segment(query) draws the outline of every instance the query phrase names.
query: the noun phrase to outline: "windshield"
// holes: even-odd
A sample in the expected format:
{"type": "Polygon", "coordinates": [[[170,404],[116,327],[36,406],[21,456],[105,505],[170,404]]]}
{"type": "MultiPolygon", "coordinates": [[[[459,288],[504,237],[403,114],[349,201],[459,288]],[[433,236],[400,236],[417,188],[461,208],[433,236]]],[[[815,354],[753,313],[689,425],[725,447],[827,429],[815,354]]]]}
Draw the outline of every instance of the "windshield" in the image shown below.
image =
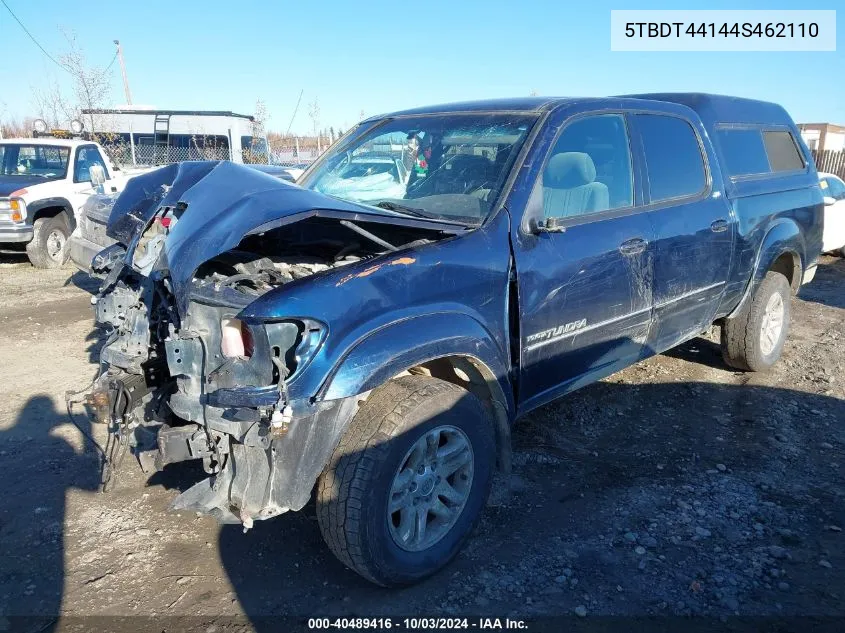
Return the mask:
{"type": "Polygon", "coordinates": [[[476,225],[481,223],[489,213],[536,118],[532,115],[501,113],[423,115],[385,120],[352,135],[326,153],[315,167],[299,184],[304,187],[346,200],[391,209],[403,213],[476,225]]]}
{"type": "Polygon", "coordinates": [[[2,144],[0,148],[0,174],[7,176],[40,176],[46,179],[60,179],[66,176],[70,151],[68,147],[28,144],[2,144]]]}

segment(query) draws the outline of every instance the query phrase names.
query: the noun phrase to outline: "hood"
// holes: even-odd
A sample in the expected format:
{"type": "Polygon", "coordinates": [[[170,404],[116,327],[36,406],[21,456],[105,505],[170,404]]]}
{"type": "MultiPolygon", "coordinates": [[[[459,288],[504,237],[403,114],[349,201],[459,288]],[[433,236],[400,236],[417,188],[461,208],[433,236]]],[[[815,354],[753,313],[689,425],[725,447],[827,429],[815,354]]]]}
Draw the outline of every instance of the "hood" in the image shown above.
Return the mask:
{"type": "Polygon", "coordinates": [[[33,175],[0,175],[0,196],[8,196],[13,192],[20,189],[49,182],[54,179],[48,179],[41,176],[33,175]]]}
{"type": "Polygon", "coordinates": [[[163,251],[153,269],[169,274],[178,308],[183,314],[188,302],[188,287],[198,267],[208,260],[237,246],[246,235],[264,231],[315,216],[393,224],[444,231],[462,232],[464,226],[409,217],[400,213],[358,205],[293,185],[246,166],[224,161],[212,162],[188,162],[171,165],[131,179],[115,203],[109,219],[108,235],[129,246],[124,262],[131,262],[138,239],[150,220],[161,207],[174,207],[177,203],[186,208],[166,239],[163,251]]]}

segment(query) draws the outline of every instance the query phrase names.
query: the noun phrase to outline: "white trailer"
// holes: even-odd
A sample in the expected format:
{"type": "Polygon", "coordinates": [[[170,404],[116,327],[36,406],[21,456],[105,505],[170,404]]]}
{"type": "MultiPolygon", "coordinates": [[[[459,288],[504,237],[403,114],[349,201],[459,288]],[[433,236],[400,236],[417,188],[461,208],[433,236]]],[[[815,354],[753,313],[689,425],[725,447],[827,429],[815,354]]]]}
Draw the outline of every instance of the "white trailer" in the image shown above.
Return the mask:
{"type": "Polygon", "coordinates": [[[82,119],[88,131],[113,154],[118,153],[123,161],[141,165],[155,165],[187,160],[219,159],[242,163],[267,163],[269,157],[266,137],[258,130],[253,116],[224,111],[135,109],[82,110],[82,119]]]}

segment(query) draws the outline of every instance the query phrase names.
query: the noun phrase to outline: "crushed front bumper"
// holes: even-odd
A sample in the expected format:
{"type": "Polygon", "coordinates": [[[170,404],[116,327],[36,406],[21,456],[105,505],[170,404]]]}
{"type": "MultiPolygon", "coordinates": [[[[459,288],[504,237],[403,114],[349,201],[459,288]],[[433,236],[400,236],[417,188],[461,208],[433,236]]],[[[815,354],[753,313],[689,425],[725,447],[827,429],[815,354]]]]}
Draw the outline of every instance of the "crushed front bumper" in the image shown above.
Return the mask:
{"type": "Polygon", "coordinates": [[[253,425],[240,442],[231,442],[225,469],[217,474],[195,485],[180,495],[173,503],[173,508],[189,510],[210,514],[223,523],[243,523],[245,527],[250,527],[254,519],[266,519],[291,510],[299,510],[309,501],[314,484],[329,460],[337,440],[354,414],[357,404],[353,398],[315,404],[293,403],[295,413],[285,431],[278,433],[260,425],[253,425]]]}
{"type": "Polygon", "coordinates": [[[130,443],[144,470],[161,469],[171,463],[200,459],[210,477],[187,490],[174,501],[173,507],[211,514],[223,523],[242,523],[249,528],[254,520],[269,518],[290,510],[300,510],[309,500],[314,485],[358,406],[355,398],[312,403],[311,398],[289,399],[285,378],[289,375],[282,359],[296,357],[295,350],[302,350],[301,326],[289,321],[249,325],[254,347],[246,357],[225,357],[221,323],[237,315],[238,309],[192,302],[178,329],[170,323],[167,336],[154,335],[161,343],[155,354],[145,354],[142,344],[165,326],[148,316],[156,313],[148,283],[139,290],[119,284],[96,304],[97,322],[121,324],[101,351],[101,360],[108,369],[95,390],[103,394],[91,400],[107,399],[112,431],[120,438],[131,432],[130,443]],[[135,390],[131,385],[139,380],[148,388],[135,390]]]}

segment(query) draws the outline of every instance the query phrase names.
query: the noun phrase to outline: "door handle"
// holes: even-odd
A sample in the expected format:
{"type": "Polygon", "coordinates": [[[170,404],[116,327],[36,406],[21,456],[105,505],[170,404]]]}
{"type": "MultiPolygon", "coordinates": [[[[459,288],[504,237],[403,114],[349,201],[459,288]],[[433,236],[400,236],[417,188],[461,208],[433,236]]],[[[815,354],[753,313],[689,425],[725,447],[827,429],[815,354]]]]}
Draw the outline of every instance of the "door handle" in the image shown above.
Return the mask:
{"type": "Polygon", "coordinates": [[[711,231],[718,233],[719,232],[725,232],[728,228],[728,222],[724,219],[719,219],[711,223],[711,231]]]}
{"type": "Polygon", "coordinates": [[[645,251],[647,244],[648,244],[646,240],[642,238],[633,238],[623,242],[619,247],[619,251],[626,256],[631,256],[639,254],[645,251]]]}

